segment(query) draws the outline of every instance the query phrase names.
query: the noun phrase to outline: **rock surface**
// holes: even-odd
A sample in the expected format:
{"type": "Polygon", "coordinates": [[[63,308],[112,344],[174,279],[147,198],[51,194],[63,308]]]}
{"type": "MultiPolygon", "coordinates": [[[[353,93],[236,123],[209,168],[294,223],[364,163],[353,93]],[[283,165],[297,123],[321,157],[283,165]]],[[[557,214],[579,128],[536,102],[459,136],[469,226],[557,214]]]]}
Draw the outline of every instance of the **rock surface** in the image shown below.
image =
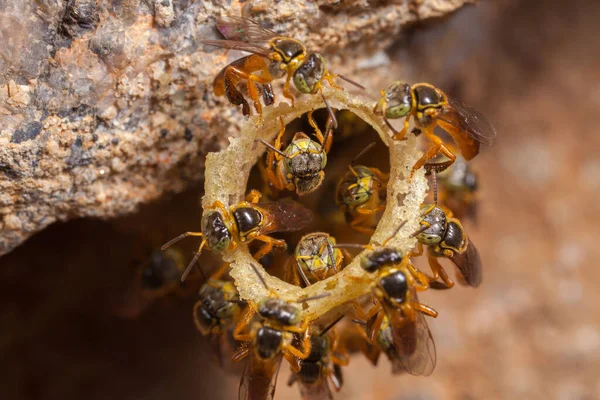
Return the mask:
{"type": "Polygon", "coordinates": [[[202,38],[216,38],[215,16],[227,14],[250,16],[270,28],[303,40],[309,47],[324,50],[333,68],[368,82],[373,69],[358,71],[358,65],[368,69],[386,62],[376,55],[395,41],[402,27],[429,18],[443,16],[472,0],[377,1],[373,0],[298,2],[294,0],[233,2],[216,0],[195,2],[187,0],[71,0],[65,1],[31,0],[27,2],[5,2],[0,8],[0,55],[0,255],[7,253],[29,236],[54,222],[83,216],[107,218],[127,213],[168,191],[179,191],[203,177],[204,153],[227,145],[226,136],[235,135],[243,116],[220,98],[214,98],[210,85],[215,74],[238,54],[205,48],[197,41],[202,38]]]}

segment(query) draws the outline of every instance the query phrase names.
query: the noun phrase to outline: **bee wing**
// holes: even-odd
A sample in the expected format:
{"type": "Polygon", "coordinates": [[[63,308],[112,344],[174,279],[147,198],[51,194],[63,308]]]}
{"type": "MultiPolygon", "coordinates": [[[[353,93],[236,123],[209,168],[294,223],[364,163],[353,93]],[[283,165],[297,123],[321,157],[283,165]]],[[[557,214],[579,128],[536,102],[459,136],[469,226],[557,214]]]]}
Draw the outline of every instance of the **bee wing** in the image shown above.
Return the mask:
{"type": "Polygon", "coordinates": [[[321,375],[317,381],[311,384],[301,383],[300,381],[300,386],[301,398],[304,400],[333,400],[333,396],[331,391],[329,388],[327,380],[325,376],[321,375]]]}
{"type": "Polygon", "coordinates": [[[271,202],[257,203],[257,206],[263,210],[269,216],[269,220],[260,231],[265,234],[273,232],[287,232],[298,231],[304,229],[312,222],[313,218],[312,212],[301,204],[289,198],[285,198],[276,202],[271,202]]]}
{"type": "Polygon", "coordinates": [[[280,368],[282,355],[281,354],[270,360],[260,360],[254,353],[254,351],[250,351],[250,356],[245,367],[240,383],[238,395],[239,400],[253,400],[257,399],[264,400],[272,400],[274,396],[279,368],[280,368]]]}
{"type": "Polygon", "coordinates": [[[457,267],[461,273],[464,279],[469,286],[475,287],[479,286],[482,280],[482,268],[480,255],[474,243],[469,238],[469,242],[464,252],[459,254],[457,253],[452,257],[450,259],[457,267]]]}
{"type": "MultiPolygon", "coordinates": [[[[392,369],[393,373],[400,373],[404,371],[412,375],[419,376],[429,376],[434,370],[436,363],[436,351],[434,341],[423,314],[417,311],[414,312],[414,320],[411,320],[406,317],[402,316],[400,310],[393,310],[388,313],[393,334],[394,342],[394,346],[396,351],[392,359],[392,369]]],[[[419,302],[413,289],[414,302],[419,302]]]]}
{"type": "Polygon", "coordinates": [[[242,41],[220,40],[200,40],[202,44],[229,49],[238,50],[252,53],[267,57],[270,53],[270,51],[267,47],[263,47],[255,44],[249,43],[242,41]]]}
{"type": "Polygon", "coordinates": [[[496,130],[483,114],[477,110],[459,101],[448,96],[448,104],[442,111],[438,118],[443,121],[463,131],[470,137],[486,145],[490,146],[496,135],[496,130]]]}
{"type": "Polygon", "coordinates": [[[256,22],[247,18],[231,16],[225,16],[217,18],[217,28],[228,40],[259,44],[267,44],[272,38],[280,36],[275,32],[261,26],[256,22]]]}

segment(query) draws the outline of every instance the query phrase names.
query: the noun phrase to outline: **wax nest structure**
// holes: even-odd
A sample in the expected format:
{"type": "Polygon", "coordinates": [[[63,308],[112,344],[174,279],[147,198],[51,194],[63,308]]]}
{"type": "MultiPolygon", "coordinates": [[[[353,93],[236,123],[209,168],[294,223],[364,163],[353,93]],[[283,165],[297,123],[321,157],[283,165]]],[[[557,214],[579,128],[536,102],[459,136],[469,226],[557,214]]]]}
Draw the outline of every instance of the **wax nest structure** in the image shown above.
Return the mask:
{"type": "MultiPolygon", "coordinates": [[[[407,140],[402,141],[392,140],[392,134],[382,118],[372,112],[375,103],[362,100],[344,91],[325,88],[324,94],[333,109],[348,110],[371,125],[389,149],[390,165],[390,175],[387,191],[387,206],[369,244],[378,245],[391,236],[405,220],[404,225],[387,244],[407,253],[415,244],[417,240],[410,235],[419,228],[420,213],[419,209],[427,194],[428,185],[422,169],[415,173],[413,179],[409,182],[411,168],[421,155],[415,135],[407,135],[407,140]]],[[[271,143],[281,128],[280,116],[286,125],[309,111],[324,108],[325,104],[320,96],[306,96],[291,107],[285,102],[275,107],[266,107],[261,124],[255,116],[245,121],[238,138],[230,138],[230,144],[225,150],[207,154],[205,178],[205,194],[202,200],[203,207],[207,207],[219,200],[226,208],[243,200],[247,192],[247,184],[251,169],[265,151],[265,147],[254,140],[259,138],[271,143]]],[[[252,256],[245,245],[223,254],[223,260],[231,263],[230,273],[242,299],[255,304],[269,294],[250,264],[254,264],[271,290],[276,292],[283,300],[296,301],[328,292],[329,296],[304,303],[303,316],[311,321],[319,318],[335,307],[370,292],[372,278],[360,266],[360,254],[348,266],[335,275],[304,288],[287,283],[269,274],[252,256]]]]}

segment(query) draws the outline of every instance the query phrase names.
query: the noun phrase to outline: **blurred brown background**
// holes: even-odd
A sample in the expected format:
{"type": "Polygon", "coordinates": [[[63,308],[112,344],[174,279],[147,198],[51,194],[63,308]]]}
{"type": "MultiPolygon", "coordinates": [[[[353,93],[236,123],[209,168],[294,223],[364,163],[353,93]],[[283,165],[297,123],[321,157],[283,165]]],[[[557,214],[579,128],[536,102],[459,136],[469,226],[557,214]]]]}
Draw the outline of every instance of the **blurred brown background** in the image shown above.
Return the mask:
{"type": "MultiPolygon", "coordinates": [[[[450,18],[406,31],[388,53],[392,64],[380,68],[373,87],[384,87],[393,79],[406,78],[409,82],[427,81],[483,111],[498,129],[498,140],[472,163],[480,176],[482,201],[478,226],[466,225],[484,260],[484,284],[476,290],[459,287],[444,293],[425,293],[421,298],[441,313],[430,325],[437,345],[438,365],[431,377],[392,376],[384,359],[377,369],[357,355],[345,371],[345,386],[337,399],[443,400],[448,399],[600,399],[600,297],[593,293],[600,274],[593,265],[600,257],[598,207],[594,197],[600,193],[600,161],[596,155],[600,139],[596,131],[600,118],[600,44],[597,29],[600,7],[598,1],[524,1],[498,0],[463,9],[450,18]]],[[[221,373],[214,365],[208,344],[195,330],[191,321],[192,298],[171,297],[152,303],[141,299],[133,283],[136,269],[152,249],[199,221],[198,188],[148,206],[134,216],[107,222],[83,220],[52,226],[0,260],[0,391],[2,399],[147,399],[236,398],[238,377],[221,373]]],[[[298,399],[297,387],[287,388],[287,366],[283,366],[276,398],[298,399]]],[[[216,265],[218,260],[205,256],[203,263],[216,265]]],[[[191,253],[194,242],[182,246],[191,253]]]]}

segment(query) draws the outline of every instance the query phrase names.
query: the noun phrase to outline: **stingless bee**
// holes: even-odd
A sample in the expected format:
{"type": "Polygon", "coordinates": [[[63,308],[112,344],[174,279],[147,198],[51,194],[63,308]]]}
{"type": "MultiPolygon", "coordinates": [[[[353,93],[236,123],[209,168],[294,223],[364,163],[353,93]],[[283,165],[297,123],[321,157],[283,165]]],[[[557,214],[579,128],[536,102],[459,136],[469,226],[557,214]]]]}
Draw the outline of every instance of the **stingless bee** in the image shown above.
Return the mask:
{"type": "Polygon", "coordinates": [[[199,299],[194,305],[193,310],[194,321],[197,328],[202,335],[206,336],[210,334],[220,334],[224,328],[228,324],[237,319],[241,311],[240,305],[242,302],[239,297],[238,291],[233,282],[214,279],[211,279],[200,288],[198,295],[199,299]]]}
{"type": "Polygon", "coordinates": [[[309,286],[317,281],[323,280],[335,274],[341,270],[345,254],[341,249],[332,247],[336,245],[336,239],[324,232],[315,232],[303,236],[298,243],[291,261],[295,262],[296,266],[295,269],[288,266],[290,272],[296,271],[292,279],[287,279],[299,285],[298,275],[301,277],[305,285],[309,286]]]}
{"type": "Polygon", "coordinates": [[[421,206],[422,216],[420,223],[422,228],[413,234],[418,239],[418,250],[411,255],[416,256],[423,255],[423,245],[427,246],[428,252],[428,261],[433,273],[432,283],[432,287],[441,288],[450,288],[454,286],[454,282],[449,277],[439,262],[437,258],[448,258],[455,264],[461,274],[457,276],[462,283],[476,288],[481,283],[482,277],[481,261],[478,250],[468,237],[462,225],[458,219],[454,218],[452,212],[434,204],[425,204],[421,206]],[[440,277],[443,283],[433,285],[440,277]]]}
{"type": "Polygon", "coordinates": [[[378,169],[361,165],[355,165],[355,161],[374,146],[374,141],[358,155],[354,158],[349,166],[349,171],[341,179],[338,184],[336,192],[337,194],[336,201],[344,213],[347,221],[350,221],[350,226],[357,231],[369,235],[373,235],[377,219],[377,213],[385,209],[387,190],[387,184],[390,177],[378,169]]]}
{"type": "Polygon", "coordinates": [[[327,124],[325,135],[321,132],[312,116],[313,111],[309,111],[308,118],[310,125],[314,128],[318,143],[312,140],[305,134],[301,132],[297,132],[289,145],[282,151],[282,138],[285,132],[284,118],[280,118],[281,128],[273,145],[259,139],[268,149],[265,172],[266,180],[278,190],[286,190],[295,191],[300,196],[312,193],[322,184],[325,176],[324,169],[327,162],[327,157],[331,144],[330,126],[327,124]]]}
{"type": "Polygon", "coordinates": [[[434,127],[439,126],[451,136],[458,146],[465,160],[472,160],[479,152],[480,144],[491,145],[496,132],[490,122],[478,111],[448,96],[438,88],[426,83],[421,83],[410,85],[401,81],[394,81],[386,90],[381,92],[382,97],[374,108],[374,112],[382,115],[390,128],[395,132],[394,139],[403,140],[409,126],[409,118],[413,117],[417,129],[431,141],[434,145],[413,165],[411,175],[440,153],[447,157],[449,161],[435,167],[440,170],[452,164],[457,157],[434,132],[434,127]],[[399,132],[395,131],[387,119],[405,118],[403,129],[399,132]]]}
{"type": "MultiPolygon", "coordinates": [[[[290,90],[290,82],[293,78],[295,88],[302,93],[309,94],[320,93],[334,122],[334,126],[338,127],[333,113],[322,93],[323,80],[327,81],[331,86],[340,89],[342,88],[334,84],[334,78],[339,77],[364,90],[362,86],[340,75],[332,74],[327,70],[324,57],[318,53],[307,53],[306,47],[297,39],[280,35],[261,26],[257,23],[249,19],[231,16],[217,18],[217,27],[227,40],[202,40],[201,44],[249,52],[253,54],[237,60],[228,65],[220,71],[213,83],[213,88],[215,95],[220,96],[225,94],[233,105],[242,105],[244,115],[249,115],[250,111],[248,104],[236,87],[241,80],[246,81],[247,92],[253,103],[258,114],[262,119],[262,107],[260,103],[258,85],[266,85],[270,90],[270,83],[275,80],[286,77],[282,94],[294,104],[294,97],[290,90]]],[[[269,99],[273,100],[273,95],[271,91],[269,99]]]]}
{"type": "MultiPolygon", "coordinates": [[[[233,361],[238,361],[249,355],[239,387],[239,399],[273,399],[276,385],[276,380],[282,357],[286,359],[297,372],[300,368],[299,360],[308,358],[311,351],[311,345],[309,323],[308,319],[303,320],[300,306],[275,297],[266,297],[257,304],[251,303],[242,316],[234,331],[234,339],[250,343],[239,348],[233,356],[233,361]],[[255,313],[259,315],[262,320],[251,323],[255,313]],[[298,334],[302,349],[295,347],[294,343],[297,339],[298,334]],[[250,323],[250,330],[245,333],[241,333],[250,323]]],[[[249,264],[253,269],[266,289],[270,291],[264,279],[254,264],[249,264]]],[[[303,302],[325,297],[323,295],[301,300],[303,302]]]]}
{"type": "Polygon", "coordinates": [[[201,223],[201,232],[185,232],[162,246],[162,251],[180,240],[189,236],[197,236],[203,238],[197,252],[180,279],[184,281],[200,255],[204,246],[218,253],[236,248],[238,244],[247,244],[254,240],[261,240],[264,244],[253,257],[259,259],[270,252],[274,246],[286,248],[286,241],[272,238],[268,234],[276,232],[291,232],[303,229],[312,221],[312,213],[300,204],[290,199],[285,199],[275,202],[258,202],[261,196],[258,191],[252,190],[247,197],[247,200],[227,208],[219,200],[204,210],[201,223]]]}
{"type": "MultiPolygon", "coordinates": [[[[375,305],[366,312],[357,301],[352,302],[358,317],[364,321],[371,321],[368,340],[374,343],[380,330],[385,328],[384,323],[386,318],[394,348],[395,356],[407,372],[413,375],[428,375],[433,371],[436,361],[435,345],[424,318],[423,314],[436,318],[438,314],[434,309],[418,301],[417,292],[426,290],[429,286],[429,278],[410,263],[409,257],[399,250],[392,247],[386,247],[387,243],[395,234],[384,241],[380,248],[376,249],[369,245],[361,247],[371,250],[361,257],[361,267],[367,272],[374,275],[368,279],[373,279],[372,292],[374,296],[375,305]]],[[[405,224],[403,223],[396,232],[405,224]]]]}
{"type": "Polygon", "coordinates": [[[311,351],[308,357],[303,360],[299,360],[300,370],[291,375],[288,384],[290,386],[297,381],[300,388],[302,399],[307,400],[328,400],[332,399],[332,394],[328,382],[329,380],[336,391],[340,391],[343,381],[341,366],[347,365],[349,361],[346,354],[338,352],[338,348],[339,338],[335,329],[330,329],[344,317],[342,316],[333,321],[329,326],[322,330],[320,334],[311,336],[311,351]]]}

